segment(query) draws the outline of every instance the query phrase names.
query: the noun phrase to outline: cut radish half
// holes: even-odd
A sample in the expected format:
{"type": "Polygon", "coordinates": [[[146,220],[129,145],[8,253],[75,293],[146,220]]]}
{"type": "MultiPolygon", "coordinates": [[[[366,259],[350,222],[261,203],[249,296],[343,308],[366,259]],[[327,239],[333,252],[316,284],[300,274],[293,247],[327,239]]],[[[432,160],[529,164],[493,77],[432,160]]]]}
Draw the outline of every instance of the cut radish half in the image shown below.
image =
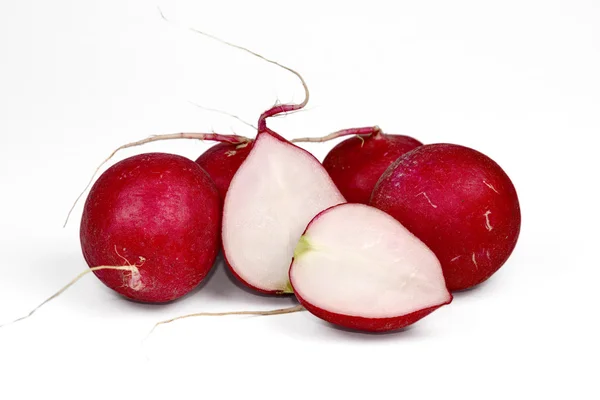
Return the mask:
{"type": "Polygon", "coordinates": [[[306,151],[292,144],[273,132],[268,130],[258,134],[251,151],[232,179],[224,204],[222,229],[223,249],[228,264],[236,276],[248,286],[266,293],[291,293],[288,274],[294,251],[299,239],[310,220],[322,210],[345,201],[328,174],[316,158],[306,151]]]}
{"type": "Polygon", "coordinates": [[[387,331],[405,327],[422,318],[441,306],[451,302],[452,297],[446,287],[440,263],[432,251],[391,216],[371,206],[350,203],[333,207],[319,214],[311,221],[296,248],[290,271],[290,281],[297,298],[306,309],[316,316],[334,324],[358,330],[371,331],[387,331]]]}

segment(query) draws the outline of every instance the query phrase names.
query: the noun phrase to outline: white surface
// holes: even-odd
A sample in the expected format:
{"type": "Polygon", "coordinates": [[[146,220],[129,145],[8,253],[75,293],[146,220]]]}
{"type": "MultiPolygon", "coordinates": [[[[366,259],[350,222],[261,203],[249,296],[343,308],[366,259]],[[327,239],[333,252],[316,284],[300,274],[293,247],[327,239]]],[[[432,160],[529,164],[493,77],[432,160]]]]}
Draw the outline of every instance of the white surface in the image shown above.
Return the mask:
{"type": "MultiPolygon", "coordinates": [[[[153,134],[183,131],[253,132],[230,118],[197,109],[187,101],[227,110],[253,121],[279,97],[282,101],[301,100],[302,88],[291,74],[187,31],[185,26],[197,27],[265,54],[302,72],[313,94],[307,111],[271,121],[269,125],[288,138],[324,134],[339,128],[379,124],[384,130],[411,135],[425,142],[454,142],[477,148],[500,163],[513,180],[520,196],[523,216],[522,236],[511,259],[492,279],[475,290],[457,295],[452,305],[439,310],[402,334],[366,335],[334,329],[305,313],[269,318],[190,319],[159,328],[143,346],[141,341],[155,321],[187,312],[271,308],[292,304],[291,300],[253,296],[229,282],[221,266],[202,289],[176,303],[154,308],[121,300],[90,275],[26,322],[0,329],[0,397],[4,399],[43,398],[259,398],[425,398],[464,399],[549,398],[597,399],[600,395],[597,379],[599,350],[598,285],[598,137],[600,133],[600,3],[596,1],[400,1],[396,2],[164,1],[158,4],[178,25],[162,22],[152,1],[4,1],[0,21],[0,322],[22,315],[85,268],[78,242],[79,205],[68,228],[60,228],[67,210],[97,164],[117,145],[153,134]]],[[[196,158],[209,144],[181,140],[123,152],[117,159],[142,151],[168,151],[196,158]]],[[[306,146],[321,159],[333,144],[306,146]]]]}
{"type": "Polygon", "coordinates": [[[285,143],[269,134],[261,134],[257,139],[251,152],[232,180],[226,196],[223,211],[223,249],[229,263],[239,276],[254,287],[269,291],[285,291],[289,285],[289,269],[298,240],[314,216],[323,210],[346,201],[320,163],[304,151],[290,144],[285,143]]]}
{"type": "Polygon", "coordinates": [[[370,318],[383,318],[396,317],[448,302],[450,298],[444,279],[440,263],[431,250],[391,216],[375,208],[360,204],[345,204],[326,211],[313,220],[303,236],[304,250],[297,254],[290,269],[290,277],[295,293],[310,304],[330,312],[346,315],[370,318]]]}

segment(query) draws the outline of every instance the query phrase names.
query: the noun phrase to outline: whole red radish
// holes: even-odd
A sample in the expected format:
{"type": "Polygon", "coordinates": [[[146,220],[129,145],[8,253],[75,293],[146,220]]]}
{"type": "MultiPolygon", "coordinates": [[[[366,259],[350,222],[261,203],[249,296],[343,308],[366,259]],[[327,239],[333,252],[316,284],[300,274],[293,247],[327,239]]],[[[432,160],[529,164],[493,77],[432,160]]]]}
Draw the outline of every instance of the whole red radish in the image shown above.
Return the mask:
{"type": "Polygon", "coordinates": [[[391,216],[375,208],[366,205],[349,203],[332,207],[320,213],[309,223],[296,248],[289,274],[294,293],[300,302],[309,312],[331,323],[356,330],[369,331],[387,331],[403,328],[417,321],[443,305],[451,302],[452,298],[446,287],[440,263],[431,250],[391,216]]]}
{"type": "Polygon", "coordinates": [[[363,128],[344,130],[344,134],[359,134],[361,135],[347,139],[337,144],[327,155],[323,161],[323,165],[345,198],[350,202],[367,204],[369,200],[374,187],[381,176],[394,161],[402,155],[422,145],[420,141],[408,136],[383,133],[378,127],[372,127],[372,134],[363,135],[370,128],[363,128]]]}
{"type": "Polygon", "coordinates": [[[516,191],[510,179],[498,164],[484,154],[467,147],[451,144],[432,144],[422,146],[400,157],[382,176],[372,194],[371,204],[394,217],[432,249],[441,262],[448,288],[453,291],[470,288],[486,280],[504,264],[514,249],[519,235],[521,219],[519,202],[516,191]]]}
{"type": "Polygon", "coordinates": [[[104,284],[124,296],[137,301],[155,303],[167,302],[183,296],[199,284],[211,269],[217,254],[219,244],[220,200],[216,187],[206,172],[198,165],[189,159],[176,155],[160,153],[149,153],[130,157],[114,165],[102,174],[91,189],[85,204],[80,231],[81,246],[86,261],[90,267],[109,265],[135,265],[138,272],[105,270],[93,271],[104,284]]]}
{"type": "Polygon", "coordinates": [[[250,140],[241,144],[223,142],[218,144],[205,151],[196,161],[209,175],[213,180],[218,190],[220,196],[222,200],[224,199],[232,179],[235,173],[251,151],[254,141],[250,140]]]}

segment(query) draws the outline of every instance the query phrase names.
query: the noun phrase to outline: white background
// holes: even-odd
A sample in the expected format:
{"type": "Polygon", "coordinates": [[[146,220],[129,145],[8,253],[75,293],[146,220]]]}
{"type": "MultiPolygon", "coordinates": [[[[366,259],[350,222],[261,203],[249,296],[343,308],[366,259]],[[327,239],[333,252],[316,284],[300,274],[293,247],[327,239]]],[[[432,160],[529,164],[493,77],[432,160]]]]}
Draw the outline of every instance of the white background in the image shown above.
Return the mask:
{"type": "MultiPolygon", "coordinates": [[[[412,135],[425,143],[452,142],[474,147],[496,160],[512,178],[520,196],[523,217],[522,234],[513,256],[493,278],[474,290],[456,295],[453,302],[402,333],[369,335],[338,330],[306,313],[275,317],[196,318],[161,327],[147,341],[142,341],[156,321],[188,312],[275,308],[294,304],[292,300],[263,297],[242,290],[229,280],[221,263],[205,285],[182,300],[163,306],[140,305],[122,299],[90,275],[28,320],[0,329],[0,398],[134,399],[141,398],[406,398],[489,399],[546,398],[599,399],[598,360],[600,355],[598,231],[598,137],[600,133],[600,4],[597,0],[484,2],[478,1],[297,2],[281,1],[10,1],[1,2],[0,28],[0,324],[22,315],[87,267],[80,252],[78,233],[81,203],[66,230],[61,228],[67,210],[100,161],[118,145],[154,134],[188,131],[253,134],[252,130],[231,118],[196,108],[190,102],[227,110],[252,122],[277,99],[301,101],[302,88],[294,76],[251,56],[189,32],[193,26],[250,48],[302,72],[313,95],[306,111],[270,121],[270,126],[288,138],[321,135],[342,128],[379,124],[386,132],[412,135]],[[167,24],[157,13],[158,4],[173,22],[167,24]]],[[[115,160],[144,151],[173,152],[194,158],[211,144],[190,141],[164,142],[123,152],[115,160]]],[[[306,147],[321,159],[334,143],[306,147]]]]}

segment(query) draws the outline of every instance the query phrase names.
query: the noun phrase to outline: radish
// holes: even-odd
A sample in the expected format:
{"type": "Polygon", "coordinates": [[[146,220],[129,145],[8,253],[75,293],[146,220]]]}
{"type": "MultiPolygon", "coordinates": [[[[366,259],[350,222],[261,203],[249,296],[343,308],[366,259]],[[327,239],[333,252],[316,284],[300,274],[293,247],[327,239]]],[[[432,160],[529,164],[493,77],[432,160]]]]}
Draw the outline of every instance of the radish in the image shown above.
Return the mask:
{"type": "Polygon", "coordinates": [[[102,174],[91,189],[85,204],[80,231],[80,238],[84,258],[90,267],[106,265],[117,266],[121,265],[136,266],[134,271],[118,271],[102,269],[94,272],[103,283],[125,297],[142,302],[161,303],[177,299],[195,288],[205,277],[214,263],[219,247],[220,201],[216,187],[206,172],[194,162],[181,156],[161,153],[149,153],[131,157],[117,163],[102,174]]]}
{"type": "Polygon", "coordinates": [[[206,150],[196,161],[210,176],[213,180],[218,190],[221,199],[224,199],[232,178],[242,163],[247,157],[253,145],[253,140],[249,140],[245,143],[234,143],[222,142],[206,150]]]}
{"type": "Polygon", "coordinates": [[[480,152],[467,147],[451,144],[432,144],[419,147],[399,158],[382,176],[372,194],[370,204],[391,215],[432,249],[440,260],[448,288],[453,291],[470,288],[486,280],[504,264],[514,249],[519,235],[521,219],[519,202],[516,191],[510,179],[498,164],[480,152]]]}
{"type": "Polygon", "coordinates": [[[223,213],[222,236],[224,254],[231,271],[246,285],[261,292],[272,294],[292,293],[287,276],[295,247],[307,224],[319,212],[331,206],[346,202],[318,160],[308,152],[294,145],[266,127],[257,137],[250,153],[233,178],[225,199],[223,213]]]}
{"type": "Polygon", "coordinates": [[[371,127],[347,129],[333,133],[322,138],[302,138],[293,140],[293,142],[322,142],[348,135],[358,135],[337,144],[327,155],[323,161],[323,165],[345,198],[350,202],[367,204],[369,200],[374,187],[383,173],[398,157],[423,144],[410,136],[388,134],[384,134],[379,127],[371,127]]]}
{"type": "Polygon", "coordinates": [[[332,207],[318,214],[309,224],[299,241],[289,273],[291,285],[298,300],[310,312],[320,318],[337,325],[361,331],[387,331],[403,328],[417,321],[443,305],[450,303],[452,298],[446,287],[440,263],[432,251],[392,217],[371,206],[349,203],[332,207]]]}

